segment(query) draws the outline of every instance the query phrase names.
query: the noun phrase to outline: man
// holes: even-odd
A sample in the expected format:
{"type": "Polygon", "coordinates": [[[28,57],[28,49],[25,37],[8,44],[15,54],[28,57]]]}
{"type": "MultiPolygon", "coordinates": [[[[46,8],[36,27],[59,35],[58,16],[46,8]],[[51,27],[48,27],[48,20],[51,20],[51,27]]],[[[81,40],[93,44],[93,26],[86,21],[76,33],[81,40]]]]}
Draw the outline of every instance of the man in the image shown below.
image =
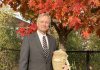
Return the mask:
{"type": "Polygon", "coordinates": [[[53,53],[56,49],[56,40],[51,36],[46,33],[48,32],[51,21],[51,19],[49,15],[45,13],[41,14],[40,14],[37,19],[37,31],[27,36],[23,39],[23,41],[20,53],[19,69],[20,70],[53,70],[52,65],[52,57],[53,53]]]}

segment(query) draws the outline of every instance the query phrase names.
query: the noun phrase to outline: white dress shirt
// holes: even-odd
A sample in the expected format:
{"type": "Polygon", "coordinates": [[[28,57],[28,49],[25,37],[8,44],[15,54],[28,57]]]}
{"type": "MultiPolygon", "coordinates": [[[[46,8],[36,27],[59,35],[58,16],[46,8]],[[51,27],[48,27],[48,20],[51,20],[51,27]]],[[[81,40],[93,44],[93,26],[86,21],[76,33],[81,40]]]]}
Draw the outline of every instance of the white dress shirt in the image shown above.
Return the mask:
{"type": "Polygon", "coordinates": [[[47,44],[48,49],[49,47],[48,39],[46,35],[47,34],[42,34],[41,32],[37,30],[37,33],[39,37],[40,43],[41,41],[42,49],[43,47],[43,36],[45,36],[47,44]]]}

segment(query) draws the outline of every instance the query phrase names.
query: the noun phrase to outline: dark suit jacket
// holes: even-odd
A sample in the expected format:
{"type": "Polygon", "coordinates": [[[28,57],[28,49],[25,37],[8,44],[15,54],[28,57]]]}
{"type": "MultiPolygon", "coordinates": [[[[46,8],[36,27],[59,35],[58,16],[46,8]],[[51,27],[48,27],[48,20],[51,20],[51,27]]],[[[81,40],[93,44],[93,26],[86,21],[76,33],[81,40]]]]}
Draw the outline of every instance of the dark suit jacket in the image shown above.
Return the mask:
{"type": "Polygon", "coordinates": [[[53,53],[56,49],[56,43],[55,39],[51,36],[47,34],[48,39],[49,43],[49,47],[50,53],[48,59],[47,57],[47,61],[44,57],[43,50],[38,36],[37,33],[38,32],[35,32],[31,34],[30,35],[25,37],[23,40],[23,41],[20,53],[19,68],[19,70],[53,70],[52,67],[52,55],[53,53]]]}

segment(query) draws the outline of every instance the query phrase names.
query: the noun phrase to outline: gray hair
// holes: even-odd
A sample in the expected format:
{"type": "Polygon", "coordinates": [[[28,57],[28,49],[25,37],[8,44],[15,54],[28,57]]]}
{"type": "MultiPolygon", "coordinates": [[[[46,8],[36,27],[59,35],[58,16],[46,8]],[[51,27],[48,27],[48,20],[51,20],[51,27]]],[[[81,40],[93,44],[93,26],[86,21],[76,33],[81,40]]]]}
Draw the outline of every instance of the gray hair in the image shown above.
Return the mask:
{"type": "Polygon", "coordinates": [[[42,13],[41,15],[40,13],[37,19],[37,23],[39,23],[41,18],[44,16],[47,16],[49,19],[51,24],[51,18],[49,14],[47,13],[42,13]]]}

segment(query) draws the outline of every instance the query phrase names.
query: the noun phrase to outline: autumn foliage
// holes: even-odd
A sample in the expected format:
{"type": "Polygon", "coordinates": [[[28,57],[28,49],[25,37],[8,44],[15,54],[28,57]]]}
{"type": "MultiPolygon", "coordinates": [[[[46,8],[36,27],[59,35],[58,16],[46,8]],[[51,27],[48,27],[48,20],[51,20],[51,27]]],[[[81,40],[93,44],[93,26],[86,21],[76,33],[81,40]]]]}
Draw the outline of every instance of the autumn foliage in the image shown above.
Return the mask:
{"type": "Polygon", "coordinates": [[[35,23],[32,23],[26,26],[23,26],[26,24],[23,22],[21,22],[17,31],[16,31],[19,35],[23,37],[24,36],[31,34],[31,33],[36,31],[37,29],[37,27],[35,23]]]}
{"type": "MultiPolygon", "coordinates": [[[[32,18],[34,22],[35,20],[36,22],[35,18],[36,18],[38,14],[43,13],[49,13],[51,15],[52,19],[55,19],[60,23],[56,24],[53,23],[54,26],[55,24],[56,29],[58,32],[59,35],[59,31],[65,31],[62,33],[66,33],[70,32],[68,31],[69,29],[67,28],[69,28],[73,30],[76,30],[81,29],[81,33],[84,38],[88,38],[91,33],[95,31],[97,32],[97,35],[99,35],[100,30],[99,26],[100,27],[100,1],[98,0],[3,0],[4,5],[5,4],[9,4],[15,11],[18,11],[22,13],[23,17],[26,17],[24,18],[28,19],[32,18]],[[63,27],[59,27],[60,24],[63,27]]],[[[20,29],[23,31],[24,31],[24,29],[20,29]]]]}

